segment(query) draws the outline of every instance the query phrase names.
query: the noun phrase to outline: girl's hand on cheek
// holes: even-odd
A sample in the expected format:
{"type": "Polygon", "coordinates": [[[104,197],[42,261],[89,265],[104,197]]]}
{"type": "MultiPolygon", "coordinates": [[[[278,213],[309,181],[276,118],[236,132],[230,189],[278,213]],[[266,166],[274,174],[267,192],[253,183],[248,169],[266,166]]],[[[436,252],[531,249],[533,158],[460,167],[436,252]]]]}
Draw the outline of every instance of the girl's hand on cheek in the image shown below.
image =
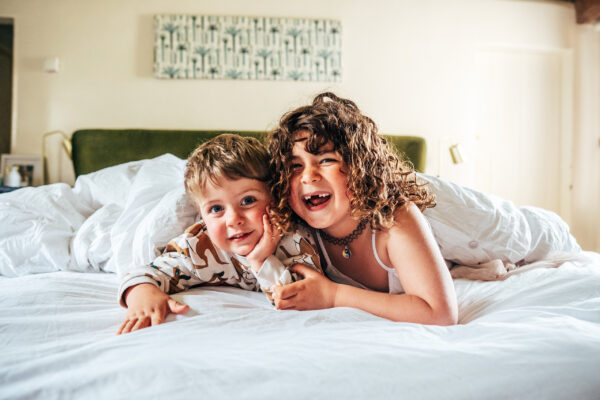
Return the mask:
{"type": "Polygon", "coordinates": [[[297,310],[312,310],[330,308],[334,307],[335,303],[335,297],[337,289],[337,285],[326,277],[310,268],[300,264],[292,266],[291,270],[303,276],[303,280],[286,285],[273,288],[273,297],[276,309],[286,310],[290,309],[297,310]]]}

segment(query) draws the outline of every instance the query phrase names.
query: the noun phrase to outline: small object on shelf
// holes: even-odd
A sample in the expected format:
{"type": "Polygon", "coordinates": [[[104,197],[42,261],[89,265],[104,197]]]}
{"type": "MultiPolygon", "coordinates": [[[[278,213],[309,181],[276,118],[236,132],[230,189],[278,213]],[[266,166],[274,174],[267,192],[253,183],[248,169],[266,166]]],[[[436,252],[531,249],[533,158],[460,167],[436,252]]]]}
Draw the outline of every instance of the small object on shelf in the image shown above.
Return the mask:
{"type": "Polygon", "coordinates": [[[13,165],[10,170],[10,171],[7,176],[6,179],[5,185],[11,187],[20,187],[21,185],[21,176],[18,169],[18,166],[14,165],[13,165]]]}

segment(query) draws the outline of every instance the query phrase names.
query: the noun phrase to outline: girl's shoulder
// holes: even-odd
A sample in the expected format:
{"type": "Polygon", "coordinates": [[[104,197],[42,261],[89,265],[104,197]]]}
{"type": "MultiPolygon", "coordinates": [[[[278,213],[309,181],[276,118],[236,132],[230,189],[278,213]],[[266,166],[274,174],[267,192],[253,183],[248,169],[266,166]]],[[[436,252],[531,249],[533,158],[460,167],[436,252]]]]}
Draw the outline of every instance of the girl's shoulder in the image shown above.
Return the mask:
{"type": "Polygon", "coordinates": [[[389,266],[406,265],[412,265],[411,263],[422,256],[431,253],[432,249],[436,244],[428,222],[418,207],[413,203],[407,203],[396,210],[393,224],[390,228],[382,230],[381,234],[378,233],[376,242],[377,251],[385,255],[389,266]]]}
{"type": "Polygon", "coordinates": [[[424,237],[429,229],[429,224],[417,205],[411,202],[408,202],[395,210],[393,224],[388,228],[384,228],[376,235],[381,238],[377,241],[385,246],[389,243],[396,245],[400,241],[404,242],[418,240],[424,237]]]}
{"type": "Polygon", "coordinates": [[[395,210],[394,215],[394,220],[393,224],[390,228],[390,230],[396,232],[409,233],[413,229],[419,227],[423,224],[427,225],[427,222],[424,216],[416,204],[412,202],[408,202],[395,210]]]}
{"type": "Polygon", "coordinates": [[[394,260],[397,260],[398,255],[404,256],[413,252],[410,250],[420,246],[422,236],[420,226],[420,209],[413,203],[407,203],[395,210],[394,219],[392,225],[388,228],[382,228],[378,230],[375,235],[375,244],[377,253],[382,263],[390,267],[395,265],[394,260]]]}

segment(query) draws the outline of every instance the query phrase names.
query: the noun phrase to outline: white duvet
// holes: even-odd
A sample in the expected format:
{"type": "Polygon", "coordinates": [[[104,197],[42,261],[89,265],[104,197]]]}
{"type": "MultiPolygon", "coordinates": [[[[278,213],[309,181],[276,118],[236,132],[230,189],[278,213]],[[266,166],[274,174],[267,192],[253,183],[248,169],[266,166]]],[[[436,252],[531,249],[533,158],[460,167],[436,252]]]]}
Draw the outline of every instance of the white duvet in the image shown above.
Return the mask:
{"type": "MultiPolygon", "coordinates": [[[[196,211],[183,190],[183,175],[185,161],[168,154],[154,159],[124,164],[79,177],[74,188],[61,184],[22,189],[0,196],[0,276],[16,276],[61,270],[123,272],[136,265],[145,265],[152,261],[171,238],[177,236],[197,219],[196,211]]],[[[512,202],[462,187],[432,176],[422,175],[430,184],[437,197],[437,206],[425,212],[445,258],[461,264],[472,265],[493,259],[501,259],[511,263],[539,261],[555,253],[576,252],[580,250],[567,225],[554,213],[534,207],[516,207],[512,202]]]]}
{"type": "MultiPolygon", "coordinates": [[[[170,316],[166,324],[120,336],[114,335],[126,313],[117,303],[118,274],[110,273],[151,261],[166,242],[196,220],[196,212],[182,190],[183,160],[167,155],[155,159],[125,164],[80,177],[73,188],[59,184],[19,190],[0,197],[0,399],[138,399],[241,398],[331,399],[398,398],[433,399],[565,399],[598,399],[600,391],[597,373],[600,368],[600,255],[592,253],[554,269],[535,269],[499,282],[455,281],[459,305],[459,326],[437,327],[387,321],[356,309],[342,308],[305,312],[275,311],[262,294],[231,288],[199,288],[173,296],[191,307],[187,316],[170,316]]],[[[540,209],[515,207],[512,203],[460,187],[427,175],[438,197],[438,207],[425,212],[446,259],[468,264],[498,257],[508,261],[537,261],[555,253],[580,251],[564,222],[556,215],[540,209]]]]}

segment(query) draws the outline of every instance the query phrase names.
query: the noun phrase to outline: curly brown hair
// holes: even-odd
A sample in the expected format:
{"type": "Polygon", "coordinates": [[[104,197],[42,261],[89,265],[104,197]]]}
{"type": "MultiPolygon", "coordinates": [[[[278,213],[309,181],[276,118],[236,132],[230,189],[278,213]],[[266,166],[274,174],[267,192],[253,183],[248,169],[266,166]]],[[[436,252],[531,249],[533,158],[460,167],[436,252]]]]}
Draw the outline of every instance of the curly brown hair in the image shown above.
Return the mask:
{"type": "Polygon", "coordinates": [[[316,96],[311,105],[300,107],[283,115],[278,126],[267,138],[267,146],[271,155],[270,164],[272,180],[270,184],[273,196],[278,201],[273,210],[277,215],[277,222],[284,231],[292,223],[302,222],[289,206],[292,152],[295,134],[300,131],[308,131],[309,135],[306,142],[306,151],[312,154],[317,154],[320,148],[328,143],[333,143],[334,148],[342,157],[349,170],[348,177],[348,188],[353,195],[350,200],[351,216],[358,220],[368,218],[373,229],[390,228],[393,223],[395,210],[409,202],[415,203],[421,211],[435,206],[435,197],[429,190],[426,183],[419,181],[411,164],[400,157],[397,153],[378,132],[378,128],[373,120],[362,113],[355,103],[350,100],[341,98],[330,92],[325,92],[316,96]]]}

